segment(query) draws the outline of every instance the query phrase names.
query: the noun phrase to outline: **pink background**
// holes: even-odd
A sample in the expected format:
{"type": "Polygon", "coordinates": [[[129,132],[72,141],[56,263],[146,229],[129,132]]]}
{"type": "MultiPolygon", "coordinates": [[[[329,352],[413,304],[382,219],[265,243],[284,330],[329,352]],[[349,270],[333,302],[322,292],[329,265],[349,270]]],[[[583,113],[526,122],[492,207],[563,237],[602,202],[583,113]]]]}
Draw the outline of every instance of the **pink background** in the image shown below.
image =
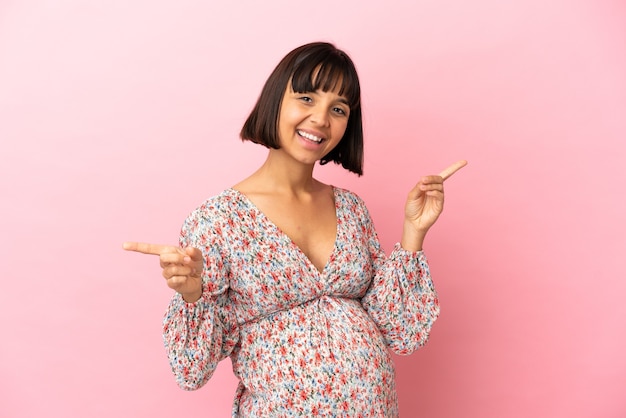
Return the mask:
{"type": "Polygon", "coordinates": [[[387,251],[399,238],[404,196],[420,174],[432,173],[463,157],[471,163],[448,182],[446,212],[429,236],[426,247],[442,303],[442,314],[426,347],[411,357],[396,359],[402,417],[626,417],[626,240],[625,204],[626,113],[626,6],[622,0],[472,0],[384,2],[192,1],[1,0],[0,5],[0,138],[1,166],[0,417],[105,417],[228,416],[235,386],[227,359],[204,389],[189,393],[178,390],[167,364],[160,335],[161,319],[171,294],[162,281],[156,258],[122,252],[120,243],[130,239],[175,244],[182,220],[197,204],[252,172],[266,157],[262,147],[240,142],[236,136],[273,66],[292,48],[315,39],[332,41],[352,55],[362,78],[366,136],[366,174],[361,179],[330,166],[316,170],[322,180],[357,191],[367,202],[387,251]]]}

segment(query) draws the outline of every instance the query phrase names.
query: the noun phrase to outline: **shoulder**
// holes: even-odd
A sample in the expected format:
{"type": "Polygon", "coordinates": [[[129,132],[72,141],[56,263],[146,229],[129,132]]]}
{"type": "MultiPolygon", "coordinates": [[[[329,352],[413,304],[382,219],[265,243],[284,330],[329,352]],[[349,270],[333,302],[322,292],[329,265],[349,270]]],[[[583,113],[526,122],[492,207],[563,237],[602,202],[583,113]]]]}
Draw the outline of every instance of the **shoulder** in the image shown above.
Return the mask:
{"type": "Polygon", "coordinates": [[[183,223],[180,233],[180,243],[184,246],[192,246],[202,249],[207,249],[225,256],[232,240],[233,234],[237,234],[239,230],[246,213],[250,212],[246,198],[234,189],[226,189],[220,193],[207,199],[189,214],[183,223]]]}
{"type": "Polygon", "coordinates": [[[227,189],[207,199],[190,213],[184,222],[183,229],[195,229],[200,225],[205,227],[219,228],[227,224],[232,223],[233,218],[242,212],[246,204],[245,200],[240,193],[233,189],[227,189]]]}
{"type": "Polygon", "coordinates": [[[368,224],[371,220],[371,216],[363,199],[356,193],[346,189],[334,187],[335,192],[336,206],[342,209],[341,212],[346,219],[350,219],[359,224],[368,224]]]}
{"type": "Polygon", "coordinates": [[[349,206],[360,207],[358,208],[366,209],[365,203],[361,197],[354,192],[349,190],[333,186],[335,193],[335,197],[338,202],[345,204],[349,206]]]}

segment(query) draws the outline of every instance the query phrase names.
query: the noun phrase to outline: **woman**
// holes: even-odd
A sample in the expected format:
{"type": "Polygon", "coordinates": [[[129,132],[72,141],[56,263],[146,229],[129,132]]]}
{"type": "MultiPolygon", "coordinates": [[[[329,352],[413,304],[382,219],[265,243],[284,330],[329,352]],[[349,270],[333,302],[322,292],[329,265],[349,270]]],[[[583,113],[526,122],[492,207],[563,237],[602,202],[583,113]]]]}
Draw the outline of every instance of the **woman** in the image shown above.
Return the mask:
{"type": "Polygon", "coordinates": [[[424,237],[443,209],[443,180],[465,165],[464,160],[453,165],[437,176],[424,176],[408,195],[402,239],[387,258],[383,252],[363,200],[349,191],[321,183],[313,177],[315,162],[334,162],[360,175],[362,171],[363,146],[359,80],[349,56],[328,43],[312,43],[293,50],[280,62],[267,81],[257,103],[241,131],[241,138],[264,145],[269,151],[266,161],[254,174],[202,204],[183,223],[179,247],[125,242],[124,249],[159,255],[167,285],[176,290],[164,320],[164,339],[171,366],[182,389],[197,389],[209,380],[219,361],[230,355],[239,384],[233,407],[232,417],[350,416],[371,417],[398,417],[393,363],[388,349],[407,355],[426,342],[432,325],[439,313],[439,305],[422,248],[424,237]]]}

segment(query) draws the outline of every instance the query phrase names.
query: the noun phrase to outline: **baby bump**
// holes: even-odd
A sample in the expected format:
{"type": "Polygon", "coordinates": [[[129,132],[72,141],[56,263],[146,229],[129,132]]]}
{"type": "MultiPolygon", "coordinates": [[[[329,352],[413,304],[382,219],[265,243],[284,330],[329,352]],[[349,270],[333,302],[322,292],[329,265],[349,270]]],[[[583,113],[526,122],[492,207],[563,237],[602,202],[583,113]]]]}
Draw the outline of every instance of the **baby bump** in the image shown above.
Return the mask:
{"type": "Polygon", "coordinates": [[[233,356],[233,368],[245,388],[241,393],[240,408],[262,408],[279,416],[281,411],[300,409],[302,413],[329,411],[347,405],[361,405],[364,413],[375,405],[388,411],[396,409],[396,400],[393,363],[380,332],[357,300],[325,296],[285,311],[280,311],[242,328],[239,348],[233,356]]]}

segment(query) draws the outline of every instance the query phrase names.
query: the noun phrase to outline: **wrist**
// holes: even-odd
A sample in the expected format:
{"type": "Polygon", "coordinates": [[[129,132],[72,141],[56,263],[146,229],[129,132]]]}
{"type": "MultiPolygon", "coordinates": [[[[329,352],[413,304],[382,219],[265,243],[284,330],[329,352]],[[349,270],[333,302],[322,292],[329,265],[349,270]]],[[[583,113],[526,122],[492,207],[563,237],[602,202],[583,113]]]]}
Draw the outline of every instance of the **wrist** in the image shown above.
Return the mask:
{"type": "Polygon", "coordinates": [[[412,224],[405,222],[403,229],[402,240],[401,238],[400,244],[402,248],[408,251],[414,252],[421,251],[423,247],[423,243],[427,232],[427,230],[419,230],[415,228],[412,224]]]}
{"type": "Polygon", "coordinates": [[[194,303],[198,301],[201,297],[202,295],[202,291],[197,291],[199,292],[185,293],[181,293],[181,295],[183,299],[186,303],[194,303]]]}

